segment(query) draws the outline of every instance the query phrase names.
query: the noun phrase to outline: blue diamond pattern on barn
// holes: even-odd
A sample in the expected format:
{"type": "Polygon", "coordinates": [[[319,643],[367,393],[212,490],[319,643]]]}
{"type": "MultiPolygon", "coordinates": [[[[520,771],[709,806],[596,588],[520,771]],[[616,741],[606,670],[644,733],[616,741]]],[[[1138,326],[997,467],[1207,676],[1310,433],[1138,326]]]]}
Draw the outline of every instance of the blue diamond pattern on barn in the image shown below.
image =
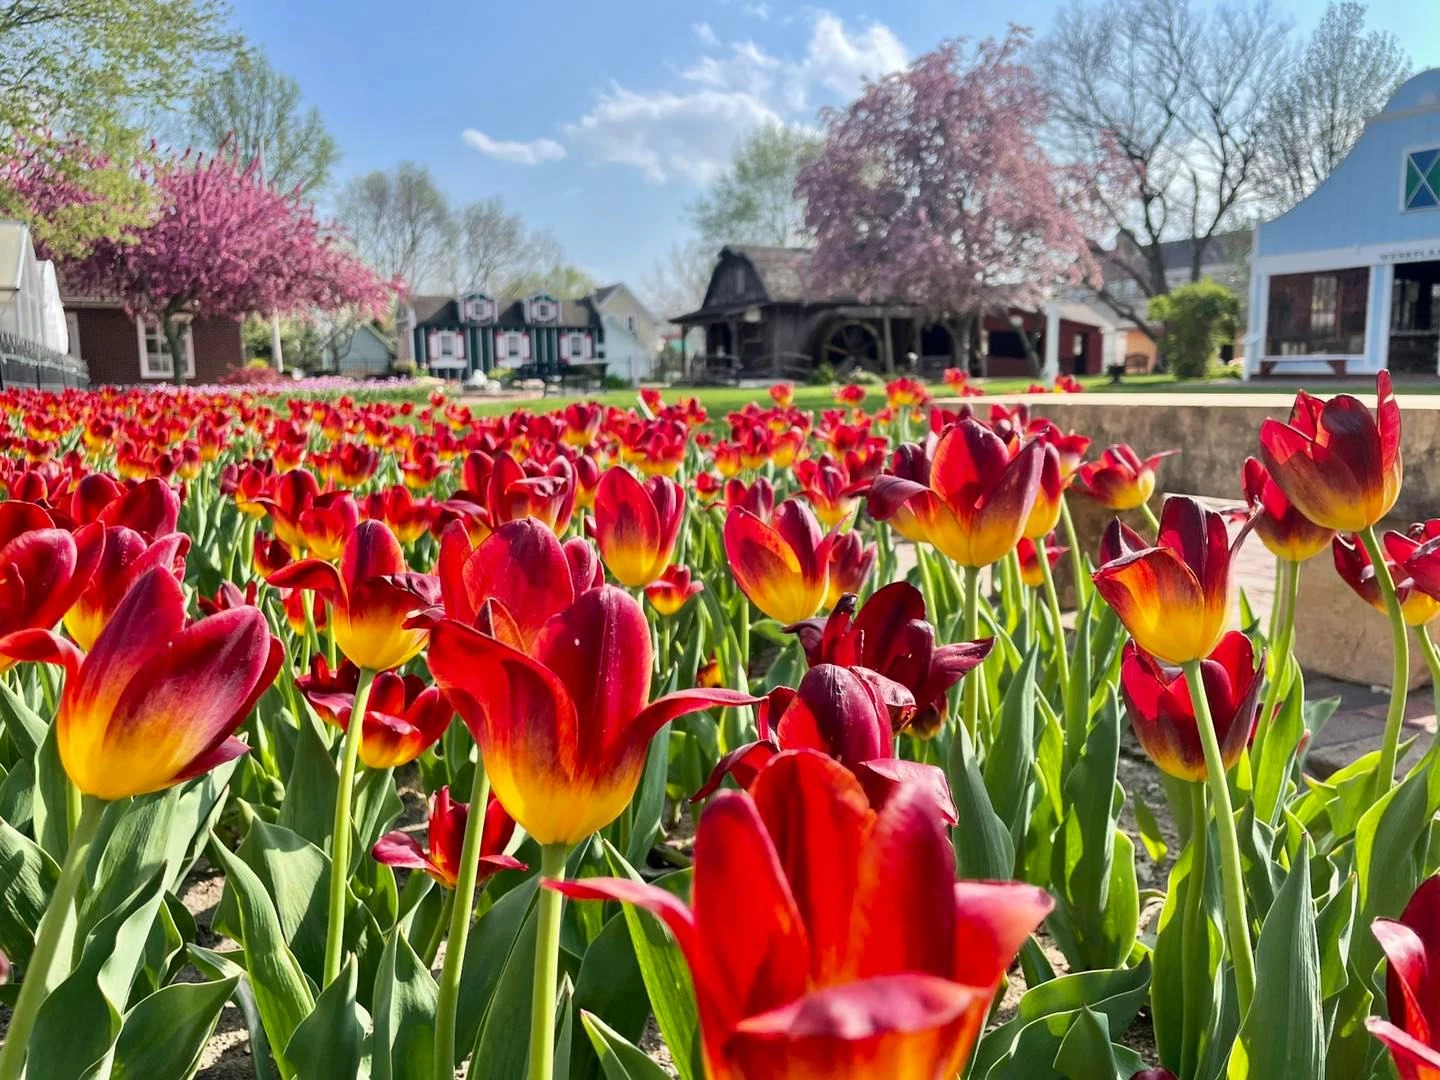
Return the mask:
{"type": "Polygon", "coordinates": [[[1440,206],[1440,147],[1421,150],[1411,151],[1407,154],[1405,172],[1404,205],[1406,210],[1431,209],[1440,206]]]}

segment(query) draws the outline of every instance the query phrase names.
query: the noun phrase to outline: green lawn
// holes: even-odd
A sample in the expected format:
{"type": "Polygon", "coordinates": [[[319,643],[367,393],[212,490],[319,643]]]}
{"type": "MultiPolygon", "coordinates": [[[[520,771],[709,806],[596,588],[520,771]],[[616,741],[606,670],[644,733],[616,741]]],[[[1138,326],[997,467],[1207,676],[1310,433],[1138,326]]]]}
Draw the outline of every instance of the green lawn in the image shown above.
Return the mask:
{"type": "MultiPolygon", "coordinates": [[[[1173,375],[1128,375],[1119,385],[1102,375],[1082,377],[1087,392],[1106,393],[1165,392],[1196,394],[1245,392],[1292,395],[1306,380],[1277,378],[1246,383],[1236,379],[1179,382],[1173,375]]],[[[519,408],[535,411],[555,411],[574,401],[591,400],[619,407],[635,406],[638,397],[634,390],[621,390],[586,396],[574,395],[528,400],[467,400],[476,416],[502,415],[519,408]]],[[[768,392],[761,387],[669,388],[662,393],[666,402],[696,396],[712,415],[721,415],[751,402],[769,405],[768,392]]],[[[833,387],[797,385],[794,399],[796,406],[813,411],[833,407],[833,387]]],[[[1318,394],[1342,391],[1363,395],[1373,391],[1373,380],[1364,377],[1344,380],[1317,379],[1308,385],[1318,394]]],[[[1035,380],[1024,378],[976,379],[989,395],[1024,392],[1035,380]]],[[[1397,377],[1395,386],[1398,393],[1440,394],[1440,379],[1397,377]]],[[[878,384],[868,388],[867,408],[876,409],[883,403],[884,387],[878,384]]],[[[931,391],[938,399],[952,396],[944,384],[932,384],[931,391]]]]}

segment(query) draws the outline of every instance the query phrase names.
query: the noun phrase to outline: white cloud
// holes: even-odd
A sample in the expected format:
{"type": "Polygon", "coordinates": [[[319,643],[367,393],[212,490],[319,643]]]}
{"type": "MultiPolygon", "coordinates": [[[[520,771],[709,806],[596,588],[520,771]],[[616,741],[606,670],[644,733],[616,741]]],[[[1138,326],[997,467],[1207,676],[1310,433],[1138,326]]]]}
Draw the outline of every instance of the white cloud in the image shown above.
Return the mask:
{"type": "Polygon", "coordinates": [[[817,16],[805,56],[789,85],[791,107],[798,109],[806,108],[812,88],[818,85],[839,98],[848,99],[857,94],[863,82],[903,68],[909,60],[903,44],[889,28],[877,22],[853,34],[847,30],[841,18],[831,13],[822,13],[817,16]]]}
{"type": "Polygon", "coordinates": [[[751,2],[743,5],[741,9],[744,14],[750,17],[763,21],[769,21],[771,12],[768,4],[763,2],[751,2]]]}
{"type": "MultiPolygon", "coordinates": [[[[723,43],[708,22],[692,26],[705,51],[690,64],[677,68],[683,87],[641,92],[616,83],[601,93],[589,112],[563,129],[574,150],[595,162],[637,167],[652,184],[681,179],[699,185],[707,184],[728,165],[736,142],[763,124],[810,124],[816,105],[826,101],[842,102],[856,95],[863,81],[904,67],[908,58],[904,46],[889,28],[877,22],[850,30],[841,17],[824,10],[813,15],[803,55],[775,55],[749,39],[723,43]]],[[[764,3],[746,4],[746,13],[758,18],[769,18],[764,3]]]]}
{"type": "Polygon", "coordinates": [[[560,160],[566,158],[566,149],[559,143],[550,139],[542,138],[526,142],[497,140],[474,128],[467,128],[462,133],[462,137],[467,144],[487,156],[509,163],[532,166],[548,161],[560,160]]]}

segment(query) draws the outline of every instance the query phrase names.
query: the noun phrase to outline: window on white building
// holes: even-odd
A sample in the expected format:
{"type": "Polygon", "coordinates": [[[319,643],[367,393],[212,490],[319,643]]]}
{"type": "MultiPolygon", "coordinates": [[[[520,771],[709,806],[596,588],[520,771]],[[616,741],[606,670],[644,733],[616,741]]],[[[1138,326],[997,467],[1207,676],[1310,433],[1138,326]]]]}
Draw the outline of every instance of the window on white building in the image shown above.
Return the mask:
{"type": "Polygon", "coordinates": [[[507,354],[512,357],[520,356],[522,350],[521,339],[521,334],[517,332],[512,331],[505,334],[505,346],[507,354]]]}
{"type": "Polygon", "coordinates": [[[584,338],[582,334],[576,333],[571,333],[567,337],[566,355],[568,359],[575,360],[580,360],[584,359],[584,338]]]}
{"type": "Polygon", "coordinates": [[[626,317],[626,325],[628,330],[631,334],[635,334],[637,329],[637,322],[636,318],[633,314],[626,317]]]}
{"type": "MultiPolygon", "coordinates": [[[[174,379],[175,371],[168,342],[158,322],[142,319],[136,321],[142,379],[174,379]]],[[[184,362],[185,378],[193,378],[195,374],[194,345],[190,325],[181,325],[185,353],[184,362]]]]}
{"type": "Polygon", "coordinates": [[[453,359],[456,355],[456,335],[448,330],[437,333],[437,359],[453,359]]]}

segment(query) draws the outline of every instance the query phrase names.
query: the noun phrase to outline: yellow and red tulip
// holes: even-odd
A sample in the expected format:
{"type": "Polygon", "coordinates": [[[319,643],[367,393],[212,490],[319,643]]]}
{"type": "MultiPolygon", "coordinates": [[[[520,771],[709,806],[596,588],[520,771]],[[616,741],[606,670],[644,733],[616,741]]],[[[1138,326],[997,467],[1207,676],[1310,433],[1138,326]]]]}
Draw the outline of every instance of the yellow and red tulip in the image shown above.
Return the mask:
{"type": "Polygon", "coordinates": [[[1067,477],[1063,475],[1060,455],[1053,443],[1045,440],[1042,445],[1042,464],[1035,502],[1025,523],[1022,534],[1024,539],[1032,541],[1052,533],[1060,520],[1067,477]]]}
{"type": "Polygon", "coordinates": [[[828,586],[824,607],[833,608],[845,594],[857,594],[862,591],[874,570],[878,556],[878,546],[873,543],[865,543],[860,533],[854,530],[834,536],[829,551],[828,586]]]}
{"type": "Polygon", "coordinates": [[[1298,511],[1318,526],[1346,532],[1358,532],[1380,522],[1396,503],[1401,485],[1400,415],[1387,370],[1376,376],[1377,409],[1374,417],[1361,401],[1350,395],[1339,395],[1324,402],[1302,391],[1297,394],[1288,423],[1268,419],[1262,424],[1259,436],[1262,457],[1271,477],[1298,511]]]}
{"type": "MultiPolygon", "coordinates": [[[[454,711],[437,688],[426,686],[418,676],[381,672],[373,682],[366,709],[358,758],[371,769],[389,769],[408,764],[439,740],[448,726],[454,711]]],[[[296,679],[296,687],[325,722],[347,731],[360,678],[358,667],[346,660],[332,673],[323,655],[313,657],[311,673],[296,679]]]]}
{"type": "Polygon", "coordinates": [[[656,612],[664,618],[678,614],[691,597],[704,590],[703,582],[692,580],[691,570],[688,566],[674,565],[667,567],[659,579],[644,587],[644,594],[656,612]]]}
{"type": "Polygon", "coordinates": [[[658,887],[620,879],[592,878],[544,885],[575,899],[613,899],[641,905],[668,925],[689,965],[697,1002],[707,1075],[715,1080],[813,1080],[820,1077],[952,1078],[961,1070],[980,1032],[995,992],[1021,944],[1049,912],[1053,903],[1043,890],[1019,883],[955,882],[951,845],[929,792],[910,784],[874,811],[855,777],[840,764],[811,750],[781,754],[759,774],[750,792],[721,792],[702,817],[697,834],[691,906],[658,887]]]}
{"type": "Polygon", "coordinates": [[[1033,588],[1041,588],[1044,584],[1044,572],[1040,562],[1042,548],[1049,566],[1053,567],[1068,550],[1065,546],[1052,543],[1053,535],[1035,539],[1022,538],[1017,549],[1019,557],[1021,578],[1024,585],[1033,588]]]}
{"type": "MultiPolygon", "coordinates": [[[[1184,674],[1177,668],[1167,668],[1132,642],[1126,644],[1122,659],[1120,688],[1135,736],[1149,757],[1167,774],[1185,781],[1205,780],[1207,769],[1196,714],[1184,674]]],[[[1237,630],[1225,634],[1213,652],[1199,663],[1206,701],[1226,771],[1241,758],[1256,725],[1263,670],[1257,663],[1249,639],[1237,630]]]]}
{"type": "MultiPolygon", "coordinates": [[[[381,837],[372,848],[372,858],[385,865],[422,871],[446,889],[455,889],[458,880],[464,835],[470,810],[466,804],[453,802],[447,785],[441,788],[430,800],[426,846],[422,848],[410,833],[400,831],[390,832],[381,837]]],[[[492,794],[488,801],[481,841],[477,887],[482,887],[489,878],[504,870],[527,870],[527,865],[503,853],[513,836],[515,824],[492,794]]]]}
{"type": "Polygon", "coordinates": [[[1252,508],[1255,531],[1267,549],[1278,558],[1296,562],[1305,561],[1326,549],[1334,535],[1334,530],[1316,525],[1294,507],[1260,461],[1252,457],[1244,461],[1242,479],[1246,502],[1252,508]]]}
{"type": "Polygon", "coordinates": [[[437,682],[471,730],[482,753],[496,795],[514,819],[541,845],[573,845],[614,820],[634,796],[651,738],[667,721],[710,706],[749,704],[756,699],[727,689],[685,690],[649,703],[652,656],[648,626],[638,603],[620,588],[604,586],[580,593],[570,605],[548,619],[535,637],[529,654],[451,619],[434,627],[427,660],[437,682]]]}
{"type": "Polygon", "coordinates": [[[1102,543],[1102,556],[1106,560],[1093,577],[1098,593],[1112,607],[1141,650],[1175,665],[1204,659],[1215,649],[1226,629],[1233,591],[1233,554],[1223,515],[1187,497],[1171,496],[1162,509],[1157,544],[1148,547],[1134,532],[1114,521],[1102,543]]]}
{"type": "Polygon", "coordinates": [[[122,525],[104,530],[101,557],[89,582],[64,617],[64,625],[71,638],[84,650],[92,650],[100,633],[133,584],[147,571],[157,567],[169,571],[182,581],[185,569],[184,559],[190,545],[190,537],[180,533],[172,533],[150,542],[138,532],[122,525]]]}
{"type": "Polygon", "coordinates": [[[268,583],[276,587],[314,591],[330,604],[330,629],[341,652],[356,665],[376,672],[398,667],[417,655],[425,645],[427,632],[424,626],[407,626],[410,617],[435,605],[440,595],[435,578],[408,571],[399,542],[384,523],[372,521],[361,522],[346,540],[339,567],[319,559],[306,559],[284,567],[270,575],[268,583]]]}
{"type": "Polygon", "coordinates": [[[353,494],[346,490],[317,496],[300,512],[298,524],[299,546],[315,557],[333,562],[341,557],[347,537],[358,525],[360,518],[359,508],[353,494]]]}
{"type": "Polygon", "coordinates": [[[639,588],[658,580],[671,560],[685,512],[684,493],[677,483],[665,476],[654,476],[642,483],[622,467],[613,467],[602,475],[596,495],[594,510],[594,535],[602,559],[616,582],[632,588],[639,588]]]}
{"type": "MultiPolygon", "coordinates": [[[[1416,627],[1423,626],[1440,613],[1440,600],[1417,587],[1404,568],[1406,563],[1419,561],[1414,557],[1420,543],[1399,533],[1390,532],[1385,537],[1386,562],[1405,624],[1416,627]]],[[[1354,536],[1336,534],[1331,543],[1334,565],[1338,575],[1356,594],[1382,614],[1388,614],[1380,585],[1367,550],[1354,536]]]]}
{"type": "MultiPolygon", "coordinates": [[[[0,502],[0,636],[28,629],[49,630],[59,623],[90,583],[101,558],[104,546],[104,525],[97,522],[85,526],[74,533],[56,527],[50,515],[38,505],[19,501],[0,502]]],[[[9,662],[0,656],[0,672],[9,667],[9,662]]]]}
{"type": "Polygon", "coordinates": [[[1044,459],[1044,445],[1038,441],[1027,444],[1012,458],[1004,442],[992,431],[971,417],[952,425],[939,440],[930,463],[928,485],[890,473],[874,479],[869,496],[870,514],[880,520],[893,520],[896,530],[905,536],[925,541],[962,566],[979,567],[993,564],[1015,548],[1035,505],[1044,459]]]}
{"type": "Polygon", "coordinates": [[[1165,458],[1179,453],[1179,450],[1168,450],[1143,459],[1127,444],[1117,444],[1106,449],[1099,460],[1080,465],[1077,473],[1080,490],[1108,508],[1117,511],[1134,509],[1148,503],[1155,490],[1157,465],[1165,458]]]}
{"type": "Polygon", "coordinates": [[[81,792],[108,801],[161,790],[198,776],[249,749],[233,735],[276,676],[283,659],[282,644],[270,634],[263,614],[253,607],[236,608],[186,625],[184,593],[168,567],[154,567],[139,578],[121,601],[88,654],[49,630],[24,630],[0,638],[0,654],[11,660],[62,664],[68,671],[55,723],[58,754],[67,774],[81,792]]]}
{"type": "Polygon", "coordinates": [[[724,548],[731,573],[743,593],[762,613],[787,625],[814,616],[828,597],[829,551],[835,537],[824,536],[808,505],[790,498],[777,507],[768,523],[742,507],[729,511],[723,529],[724,548]]]}

